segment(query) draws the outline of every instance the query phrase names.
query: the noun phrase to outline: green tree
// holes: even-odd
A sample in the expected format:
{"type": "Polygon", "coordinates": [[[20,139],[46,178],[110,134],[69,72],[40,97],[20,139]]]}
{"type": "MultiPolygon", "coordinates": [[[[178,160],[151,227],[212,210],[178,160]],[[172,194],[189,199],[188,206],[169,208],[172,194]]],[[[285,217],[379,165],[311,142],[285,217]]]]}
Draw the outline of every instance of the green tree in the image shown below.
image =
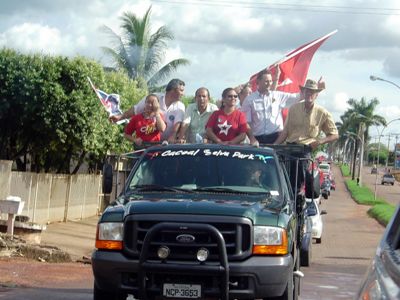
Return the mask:
{"type": "Polygon", "coordinates": [[[175,39],[172,33],[166,26],[162,26],[155,32],[151,34],[151,5],[142,18],[141,18],[130,12],[125,12],[121,18],[122,22],[121,26],[122,32],[120,36],[110,28],[105,25],[104,30],[110,35],[112,42],[115,46],[111,47],[103,47],[103,51],[111,57],[115,68],[126,71],[129,77],[136,80],[140,83],[146,82],[148,87],[152,89],[169,76],[174,71],[179,67],[190,63],[187,59],[181,58],[173,60],[163,65],[168,40],[175,39]]]}
{"type": "MultiPolygon", "coordinates": [[[[347,102],[350,106],[344,114],[340,117],[342,122],[339,123],[340,126],[339,131],[339,139],[338,144],[343,147],[347,138],[346,133],[348,131],[358,135],[360,134],[359,129],[361,127],[365,128],[364,135],[364,140],[366,144],[369,139],[369,128],[374,125],[385,125],[386,123],[385,118],[379,115],[375,114],[375,109],[379,103],[378,99],[374,98],[368,101],[363,97],[359,101],[351,98],[347,102]]],[[[359,141],[360,140],[356,139],[356,143],[354,149],[354,157],[356,157],[358,151],[359,145],[359,141]]],[[[354,180],[355,166],[355,161],[354,159],[352,170],[353,178],[354,180]]]]}
{"type": "Polygon", "coordinates": [[[90,76],[93,82],[104,90],[120,94],[123,105],[127,107],[145,95],[145,90],[137,88],[137,83],[121,73],[105,73],[101,65],[93,61],[80,57],[72,59],[64,57],[54,57],[39,55],[23,55],[9,49],[1,49],[0,54],[0,119],[0,159],[14,160],[17,164],[18,170],[25,171],[30,161],[31,171],[42,172],[73,173],[77,172],[81,164],[85,161],[92,164],[103,160],[108,151],[127,152],[131,146],[122,139],[122,126],[111,125],[104,110],[95,94],[88,83],[87,76],[90,76]]]}

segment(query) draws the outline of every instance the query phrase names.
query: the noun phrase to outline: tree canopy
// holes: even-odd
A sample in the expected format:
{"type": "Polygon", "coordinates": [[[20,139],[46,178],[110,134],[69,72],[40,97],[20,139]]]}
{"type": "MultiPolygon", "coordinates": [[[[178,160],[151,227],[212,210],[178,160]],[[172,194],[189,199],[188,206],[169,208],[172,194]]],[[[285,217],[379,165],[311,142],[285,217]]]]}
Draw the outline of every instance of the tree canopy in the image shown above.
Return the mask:
{"type": "Polygon", "coordinates": [[[27,170],[27,163],[30,163],[30,171],[39,171],[64,173],[77,172],[80,165],[85,161],[92,163],[102,161],[108,151],[126,152],[130,147],[121,136],[122,126],[111,125],[107,119],[107,115],[89,84],[87,79],[88,75],[95,84],[103,90],[120,94],[122,101],[122,107],[126,108],[145,95],[146,91],[138,88],[137,83],[123,74],[113,72],[109,73],[105,72],[100,64],[82,57],[71,59],[59,56],[53,57],[38,54],[28,55],[20,54],[13,50],[2,48],[0,52],[0,116],[0,159],[14,160],[17,164],[18,170],[27,170]]]}

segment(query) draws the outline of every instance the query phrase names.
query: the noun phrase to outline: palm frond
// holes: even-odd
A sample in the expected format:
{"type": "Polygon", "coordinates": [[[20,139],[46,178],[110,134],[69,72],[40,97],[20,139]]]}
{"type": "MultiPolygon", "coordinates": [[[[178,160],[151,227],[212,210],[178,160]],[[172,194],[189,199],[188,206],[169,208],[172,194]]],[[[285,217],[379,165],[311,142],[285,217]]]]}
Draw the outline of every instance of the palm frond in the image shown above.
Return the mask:
{"type": "Polygon", "coordinates": [[[176,59],[170,62],[165,65],[147,81],[149,87],[154,86],[161,81],[165,80],[171,73],[171,72],[176,71],[177,68],[182,66],[189,65],[190,61],[186,59],[180,58],[181,59],[176,59]]]}

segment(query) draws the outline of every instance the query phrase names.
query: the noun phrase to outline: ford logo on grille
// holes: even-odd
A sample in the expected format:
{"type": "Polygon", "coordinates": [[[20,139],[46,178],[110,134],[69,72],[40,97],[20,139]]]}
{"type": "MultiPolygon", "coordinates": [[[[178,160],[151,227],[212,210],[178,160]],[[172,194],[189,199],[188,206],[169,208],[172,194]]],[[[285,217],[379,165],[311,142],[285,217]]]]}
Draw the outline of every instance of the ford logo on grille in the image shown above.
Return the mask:
{"type": "Polygon", "coordinates": [[[180,243],[193,243],[195,241],[195,237],[193,235],[185,234],[181,234],[176,237],[176,240],[180,243]]]}

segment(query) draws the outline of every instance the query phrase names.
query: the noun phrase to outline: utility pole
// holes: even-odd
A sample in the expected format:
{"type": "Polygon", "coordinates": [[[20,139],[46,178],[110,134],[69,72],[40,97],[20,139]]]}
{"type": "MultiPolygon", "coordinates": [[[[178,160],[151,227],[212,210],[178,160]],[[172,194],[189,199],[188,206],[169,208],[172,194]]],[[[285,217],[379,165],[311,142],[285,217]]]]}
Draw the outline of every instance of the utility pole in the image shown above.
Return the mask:
{"type": "Polygon", "coordinates": [[[397,155],[396,150],[399,151],[400,149],[397,149],[398,137],[398,135],[395,135],[395,143],[394,154],[395,152],[394,159],[394,167],[395,171],[397,167],[396,162],[397,164],[397,155]]]}
{"type": "Polygon", "coordinates": [[[387,147],[388,151],[386,162],[386,165],[385,166],[387,171],[388,167],[388,163],[390,152],[390,148],[389,150],[390,144],[390,132],[388,135],[388,143],[387,147]]]}

